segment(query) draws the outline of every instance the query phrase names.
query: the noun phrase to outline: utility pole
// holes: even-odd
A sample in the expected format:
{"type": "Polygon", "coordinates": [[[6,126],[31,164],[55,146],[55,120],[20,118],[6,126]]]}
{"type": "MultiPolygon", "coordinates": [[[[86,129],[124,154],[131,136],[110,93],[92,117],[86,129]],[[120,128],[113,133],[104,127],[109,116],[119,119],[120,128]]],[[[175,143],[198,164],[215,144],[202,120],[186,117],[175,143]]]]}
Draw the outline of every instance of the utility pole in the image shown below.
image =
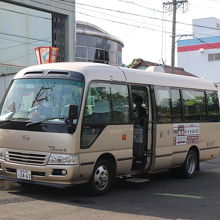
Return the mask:
{"type": "Polygon", "coordinates": [[[169,10],[168,11],[172,10],[173,12],[172,30],[172,34],[171,39],[172,37],[171,54],[171,73],[174,73],[175,67],[175,46],[176,30],[176,13],[177,9],[181,7],[183,8],[183,13],[185,10],[185,3],[188,3],[188,0],[174,0],[166,2],[163,3],[163,7],[165,7],[169,10]]]}

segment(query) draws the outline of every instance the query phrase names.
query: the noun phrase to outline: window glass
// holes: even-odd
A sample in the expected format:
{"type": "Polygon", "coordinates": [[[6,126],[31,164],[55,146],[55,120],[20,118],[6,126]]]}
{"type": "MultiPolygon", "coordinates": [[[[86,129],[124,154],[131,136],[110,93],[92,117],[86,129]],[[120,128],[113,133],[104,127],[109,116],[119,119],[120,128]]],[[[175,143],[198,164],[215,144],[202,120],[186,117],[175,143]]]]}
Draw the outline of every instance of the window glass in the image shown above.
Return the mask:
{"type": "Polygon", "coordinates": [[[171,104],[170,90],[167,88],[156,88],[155,92],[156,102],[156,107],[157,118],[158,122],[171,122],[171,107],[170,102],[171,104]]]}
{"type": "Polygon", "coordinates": [[[216,53],[218,54],[215,54],[215,60],[220,60],[220,53],[216,53]]]}
{"type": "Polygon", "coordinates": [[[111,95],[110,88],[109,84],[103,83],[92,83],[90,86],[88,93],[84,117],[84,122],[89,123],[110,123],[111,121],[111,113],[112,115],[111,106],[111,95]]]}
{"type": "Polygon", "coordinates": [[[105,50],[97,49],[95,51],[95,55],[94,60],[96,61],[100,61],[98,62],[104,63],[105,59],[105,50]]]}
{"type": "Polygon", "coordinates": [[[100,128],[89,128],[91,127],[87,128],[85,126],[82,130],[81,146],[81,148],[88,148],[95,140],[101,132],[103,130],[100,128]]]}
{"type": "Polygon", "coordinates": [[[130,118],[129,102],[128,87],[124,85],[119,85],[96,82],[91,84],[88,92],[83,121],[83,125],[81,143],[81,148],[88,148],[92,144],[102,131],[106,124],[117,123],[125,123],[129,122],[130,118]]]}
{"type": "Polygon", "coordinates": [[[88,48],[88,59],[92,61],[93,62],[95,57],[96,49],[94,48],[88,48]]]}
{"type": "Polygon", "coordinates": [[[76,56],[82,58],[87,58],[87,48],[85,47],[81,47],[79,46],[75,49],[77,49],[76,52],[76,56]]]}
{"type": "Polygon", "coordinates": [[[199,121],[206,120],[206,109],[205,100],[205,96],[204,92],[191,90],[183,90],[182,92],[183,96],[184,114],[184,119],[187,121],[199,121]]]}
{"type": "Polygon", "coordinates": [[[208,121],[219,121],[219,103],[218,96],[217,92],[213,91],[215,92],[207,92],[207,100],[208,116],[208,121]]]}
{"type": "Polygon", "coordinates": [[[136,128],[137,124],[141,125],[143,128],[143,126],[145,122],[148,118],[148,110],[149,112],[148,106],[149,108],[148,99],[148,91],[146,87],[142,86],[131,86],[132,98],[133,116],[134,123],[136,128]]]}
{"type": "Polygon", "coordinates": [[[77,34],[76,37],[76,44],[79,46],[88,46],[88,38],[89,36],[82,34],[77,34]]]}
{"type": "Polygon", "coordinates": [[[1,114],[2,118],[5,114],[10,114],[10,118],[7,119],[16,120],[31,122],[54,118],[53,122],[54,121],[59,122],[63,122],[68,116],[69,105],[74,104],[80,106],[81,99],[82,95],[83,86],[83,82],[70,80],[56,79],[18,79],[14,81],[7,95],[1,110],[1,114]]]}
{"type": "Polygon", "coordinates": [[[111,40],[107,40],[102,38],[102,37],[93,36],[89,36],[81,34],[77,34],[76,37],[76,43],[77,47],[76,56],[76,60],[85,62],[87,61],[92,62],[96,62],[109,64],[117,66],[121,66],[122,64],[122,55],[121,57],[122,51],[122,46],[119,44],[111,40]]]}
{"type": "Polygon", "coordinates": [[[113,85],[112,83],[111,88],[112,101],[113,113],[113,122],[118,123],[123,122],[121,123],[128,122],[129,122],[130,115],[129,112],[129,102],[128,91],[128,87],[124,85],[113,85]]]}
{"type": "Polygon", "coordinates": [[[180,91],[176,89],[171,89],[171,98],[172,114],[172,121],[174,122],[178,122],[182,121],[182,115],[181,106],[181,102],[180,91]]]}
{"type": "Polygon", "coordinates": [[[208,54],[208,61],[214,61],[215,60],[214,55],[215,54],[208,54]]]}
{"type": "Polygon", "coordinates": [[[220,60],[220,53],[215,53],[217,54],[208,54],[208,61],[216,61],[220,60]]]}

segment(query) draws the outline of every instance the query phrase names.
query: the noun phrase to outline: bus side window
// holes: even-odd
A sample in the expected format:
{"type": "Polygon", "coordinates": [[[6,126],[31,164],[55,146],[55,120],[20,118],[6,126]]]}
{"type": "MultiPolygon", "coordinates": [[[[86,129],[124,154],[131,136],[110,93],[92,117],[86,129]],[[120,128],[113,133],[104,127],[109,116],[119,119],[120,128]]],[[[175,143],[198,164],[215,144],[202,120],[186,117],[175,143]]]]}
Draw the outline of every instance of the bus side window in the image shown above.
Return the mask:
{"type": "Polygon", "coordinates": [[[158,122],[171,122],[171,97],[169,88],[165,87],[156,87],[155,85],[155,92],[156,104],[156,108],[157,118],[158,122]]]}
{"type": "Polygon", "coordinates": [[[180,90],[176,89],[171,89],[171,104],[172,110],[171,108],[172,114],[172,122],[182,122],[182,108],[181,101],[180,90]]]}
{"type": "Polygon", "coordinates": [[[116,85],[112,84],[111,87],[112,104],[113,112],[113,123],[126,123],[130,121],[130,117],[129,102],[128,87],[125,85],[116,85]]]}
{"type": "Polygon", "coordinates": [[[205,94],[203,91],[189,90],[182,90],[183,98],[184,116],[184,120],[187,121],[203,121],[207,120],[206,117],[206,111],[205,98],[205,94]]]}
{"type": "Polygon", "coordinates": [[[110,88],[108,84],[102,83],[92,83],[90,86],[88,93],[86,106],[85,107],[84,119],[84,123],[110,123],[111,121],[111,104],[110,106],[111,99],[110,88]]]}
{"type": "Polygon", "coordinates": [[[90,86],[87,97],[86,102],[84,113],[83,124],[81,138],[81,148],[88,148],[98,136],[102,131],[106,125],[114,123],[121,124],[130,122],[129,96],[128,89],[128,85],[107,84],[109,83],[93,82],[90,86]]]}
{"type": "Polygon", "coordinates": [[[208,121],[216,122],[219,121],[219,105],[218,96],[217,92],[213,91],[215,92],[211,91],[213,92],[207,92],[207,101],[208,117],[208,121]]]}

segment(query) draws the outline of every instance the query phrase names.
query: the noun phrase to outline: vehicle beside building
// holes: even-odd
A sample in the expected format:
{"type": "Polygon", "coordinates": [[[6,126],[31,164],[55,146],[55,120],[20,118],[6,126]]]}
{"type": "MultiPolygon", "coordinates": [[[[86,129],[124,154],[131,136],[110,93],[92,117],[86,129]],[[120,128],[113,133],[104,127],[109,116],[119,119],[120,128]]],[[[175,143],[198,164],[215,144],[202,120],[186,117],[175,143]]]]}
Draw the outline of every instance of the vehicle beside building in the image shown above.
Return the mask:
{"type": "Polygon", "coordinates": [[[103,64],[87,63],[55,63],[35,66],[23,69],[15,77],[1,104],[0,115],[0,178],[16,181],[22,183],[34,183],[65,187],[76,184],[89,183],[91,190],[96,194],[102,194],[108,191],[115,177],[124,177],[147,172],[151,173],[171,169],[185,177],[193,177],[199,168],[199,162],[214,158],[219,154],[220,144],[220,138],[218,132],[220,128],[219,115],[219,104],[216,87],[210,82],[200,78],[115,67],[103,64]]]}

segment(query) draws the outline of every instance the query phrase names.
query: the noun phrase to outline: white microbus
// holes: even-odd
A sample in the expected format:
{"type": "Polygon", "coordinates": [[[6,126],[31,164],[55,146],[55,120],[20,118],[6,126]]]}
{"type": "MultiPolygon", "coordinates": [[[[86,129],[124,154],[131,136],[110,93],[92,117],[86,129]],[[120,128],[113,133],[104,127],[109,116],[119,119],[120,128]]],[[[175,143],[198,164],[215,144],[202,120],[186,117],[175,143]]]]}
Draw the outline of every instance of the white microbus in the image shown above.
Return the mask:
{"type": "Polygon", "coordinates": [[[102,194],[108,191],[112,184],[115,177],[124,177],[147,172],[151,173],[169,169],[185,177],[192,177],[199,168],[199,162],[214,158],[219,154],[220,142],[219,104],[216,87],[210,82],[200,78],[114,67],[102,64],[86,63],[57,63],[34,66],[21,70],[14,78],[1,104],[0,111],[0,178],[15,181],[22,184],[33,183],[64,187],[76,184],[87,183],[94,194],[102,194]]]}

